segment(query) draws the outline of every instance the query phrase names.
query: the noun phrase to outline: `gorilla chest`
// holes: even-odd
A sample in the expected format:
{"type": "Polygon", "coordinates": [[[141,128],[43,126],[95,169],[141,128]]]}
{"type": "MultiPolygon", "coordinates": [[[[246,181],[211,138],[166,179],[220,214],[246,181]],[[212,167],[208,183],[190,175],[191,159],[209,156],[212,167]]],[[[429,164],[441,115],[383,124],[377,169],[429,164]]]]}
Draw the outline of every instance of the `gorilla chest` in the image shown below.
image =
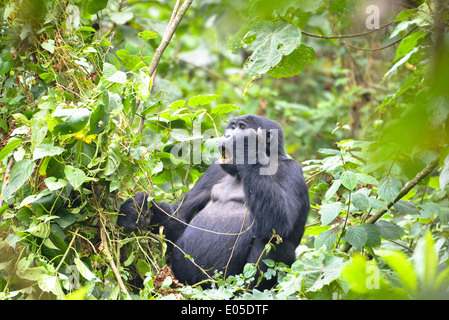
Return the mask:
{"type": "Polygon", "coordinates": [[[235,233],[239,232],[243,222],[246,220],[245,225],[247,225],[250,219],[245,219],[245,215],[249,217],[248,211],[245,205],[245,200],[243,186],[240,181],[229,175],[227,175],[212,187],[210,200],[204,208],[192,219],[191,224],[198,227],[219,232],[226,232],[235,233]]]}
{"type": "Polygon", "coordinates": [[[211,202],[215,203],[217,202],[221,203],[236,202],[244,205],[245,200],[242,182],[230,175],[226,175],[226,176],[222,178],[219,182],[212,187],[211,194],[211,202]]]}

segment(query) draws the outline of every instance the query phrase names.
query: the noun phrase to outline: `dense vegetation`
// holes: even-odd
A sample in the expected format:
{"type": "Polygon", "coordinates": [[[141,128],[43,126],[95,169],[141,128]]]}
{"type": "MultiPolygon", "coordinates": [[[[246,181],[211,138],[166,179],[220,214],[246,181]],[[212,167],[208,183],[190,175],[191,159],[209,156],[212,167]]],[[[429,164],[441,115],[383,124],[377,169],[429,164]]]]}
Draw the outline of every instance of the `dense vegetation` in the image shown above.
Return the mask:
{"type": "Polygon", "coordinates": [[[192,299],[394,299],[449,298],[449,95],[449,6],[444,0],[373,1],[339,0],[166,1],[106,0],[3,0],[0,10],[0,189],[0,299],[157,299],[161,298],[192,299]],[[213,289],[203,290],[198,286],[182,286],[173,277],[165,262],[167,245],[161,233],[122,234],[115,224],[118,206],[132,194],[145,190],[156,200],[175,201],[202,175],[214,156],[213,147],[224,126],[233,115],[256,113],[279,121],[285,129],[287,152],[302,164],[310,190],[312,208],[303,241],[297,251],[298,259],[291,267],[274,261],[264,261],[271,267],[264,277],[278,277],[279,285],[268,291],[249,290],[247,285],[256,273],[257,265],[247,265],[242,274],[225,279],[218,273],[213,289]]]}

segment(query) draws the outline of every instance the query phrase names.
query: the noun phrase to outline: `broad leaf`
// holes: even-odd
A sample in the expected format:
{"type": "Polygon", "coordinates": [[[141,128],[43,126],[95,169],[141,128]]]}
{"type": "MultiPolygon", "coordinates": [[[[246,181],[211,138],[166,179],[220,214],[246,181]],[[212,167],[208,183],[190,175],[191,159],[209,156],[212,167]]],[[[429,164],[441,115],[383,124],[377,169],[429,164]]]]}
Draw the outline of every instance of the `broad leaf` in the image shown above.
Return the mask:
{"type": "Polygon", "coordinates": [[[354,172],[350,171],[344,171],[341,175],[340,179],[341,179],[343,186],[349,190],[353,190],[357,185],[357,178],[354,172]]]}
{"type": "Polygon", "coordinates": [[[22,187],[29,178],[33,172],[35,164],[31,160],[23,159],[15,164],[12,168],[9,179],[7,181],[6,186],[4,186],[2,194],[2,198],[5,200],[9,199],[17,190],[22,187]]]}
{"type": "Polygon", "coordinates": [[[214,101],[215,101],[218,96],[214,94],[210,94],[212,95],[201,95],[195,96],[190,98],[188,102],[190,106],[196,107],[208,104],[214,101]]]}
{"type": "Polygon", "coordinates": [[[74,168],[73,166],[67,165],[66,165],[64,169],[64,172],[68,180],[72,186],[76,189],[80,187],[84,181],[85,177],[85,173],[80,169],[74,168]]]}
{"type": "Polygon", "coordinates": [[[372,224],[368,223],[363,223],[365,224],[361,224],[361,226],[365,231],[367,235],[367,239],[365,245],[366,246],[373,247],[377,247],[381,245],[381,238],[380,233],[377,227],[372,224]]]}
{"type": "Polygon", "coordinates": [[[334,245],[337,240],[337,234],[331,230],[328,230],[321,232],[321,234],[315,239],[314,244],[315,249],[319,249],[323,246],[325,246],[327,250],[328,250],[332,249],[334,245]]]}
{"type": "Polygon", "coordinates": [[[260,21],[253,24],[243,40],[248,50],[253,52],[244,66],[244,70],[251,75],[260,75],[265,73],[278,64],[284,56],[288,55],[301,45],[301,30],[296,26],[283,22],[272,23],[267,21],[260,21]]]}
{"type": "Polygon", "coordinates": [[[268,71],[269,75],[275,78],[286,78],[294,76],[298,74],[316,57],[315,52],[312,48],[301,44],[301,46],[288,55],[284,56],[278,64],[268,71]]]}
{"type": "Polygon", "coordinates": [[[53,130],[54,134],[72,134],[81,131],[87,124],[89,120],[90,115],[90,111],[85,108],[80,108],[78,109],[58,109],[52,113],[52,117],[60,119],[65,122],[59,124],[55,126],[53,130]]]}
{"type": "Polygon", "coordinates": [[[341,202],[337,202],[329,204],[328,204],[321,206],[321,210],[320,208],[319,213],[321,216],[321,221],[323,225],[327,225],[329,224],[339,215],[343,205],[341,202]]]}
{"type": "Polygon", "coordinates": [[[368,198],[364,193],[360,192],[356,192],[351,195],[351,201],[354,206],[358,209],[362,211],[366,211],[369,209],[370,205],[368,198]]]}
{"type": "Polygon", "coordinates": [[[0,150],[0,161],[1,161],[11,152],[18,146],[21,144],[22,140],[20,139],[15,139],[13,140],[12,140],[5,146],[0,150]]]}
{"type": "Polygon", "coordinates": [[[397,225],[392,223],[385,220],[381,220],[379,221],[378,221],[374,224],[378,229],[382,238],[391,240],[400,239],[404,234],[405,233],[403,229],[397,225]]]}
{"type": "Polygon", "coordinates": [[[402,184],[400,180],[396,178],[390,177],[384,177],[380,182],[378,189],[378,195],[383,199],[389,201],[394,201],[398,195],[402,187],[402,184]]]}
{"type": "Polygon", "coordinates": [[[367,242],[368,236],[364,228],[358,225],[348,227],[346,233],[346,237],[349,243],[358,249],[361,249],[365,244],[367,242]]]}
{"type": "Polygon", "coordinates": [[[49,141],[43,141],[41,144],[36,147],[33,153],[33,160],[35,160],[43,158],[47,156],[53,156],[61,154],[64,150],[63,148],[56,146],[54,146],[53,142],[49,141]]]}

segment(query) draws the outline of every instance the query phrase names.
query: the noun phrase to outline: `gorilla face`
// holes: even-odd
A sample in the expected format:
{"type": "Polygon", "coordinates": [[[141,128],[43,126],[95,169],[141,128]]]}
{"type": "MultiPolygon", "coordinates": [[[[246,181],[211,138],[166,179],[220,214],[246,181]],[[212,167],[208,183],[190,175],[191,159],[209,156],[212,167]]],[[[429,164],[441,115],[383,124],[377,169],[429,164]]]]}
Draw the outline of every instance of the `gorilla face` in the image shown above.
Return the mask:
{"type": "Polygon", "coordinates": [[[285,155],[283,147],[283,134],[282,129],[277,122],[259,116],[249,115],[232,119],[229,123],[224,135],[220,141],[218,146],[221,157],[218,162],[227,173],[236,176],[239,167],[246,165],[267,165],[273,156],[285,155]]]}

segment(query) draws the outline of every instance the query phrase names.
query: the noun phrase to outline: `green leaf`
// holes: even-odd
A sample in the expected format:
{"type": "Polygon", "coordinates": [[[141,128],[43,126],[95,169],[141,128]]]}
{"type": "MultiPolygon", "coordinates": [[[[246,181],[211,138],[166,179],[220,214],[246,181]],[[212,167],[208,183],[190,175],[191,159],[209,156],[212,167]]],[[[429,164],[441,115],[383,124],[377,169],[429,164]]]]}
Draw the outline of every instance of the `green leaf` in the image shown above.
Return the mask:
{"type": "Polygon", "coordinates": [[[3,186],[2,198],[5,200],[9,199],[17,190],[23,186],[23,185],[29,178],[33,172],[35,164],[31,160],[23,159],[16,163],[12,168],[9,179],[7,180],[6,185],[3,186]]]}
{"type": "Polygon", "coordinates": [[[324,1],[325,0],[306,0],[296,1],[294,0],[293,3],[296,3],[297,8],[304,12],[309,12],[317,10],[319,7],[323,5],[324,1]]]}
{"type": "Polygon", "coordinates": [[[36,147],[33,153],[33,161],[43,158],[47,156],[53,156],[61,154],[64,150],[63,148],[56,146],[54,146],[53,142],[49,141],[43,141],[41,144],[36,147]]]}
{"type": "Polygon", "coordinates": [[[381,245],[381,238],[380,233],[377,227],[372,224],[368,223],[363,223],[365,224],[361,224],[361,226],[365,231],[367,235],[367,240],[365,244],[365,246],[373,247],[377,247],[381,245]]]}
{"type": "Polygon", "coordinates": [[[419,215],[419,209],[411,202],[403,200],[400,200],[394,204],[393,207],[399,212],[407,214],[415,215],[419,215]]]}
{"type": "Polygon", "coordinates": [[[374,224],[378,229],[382,238],[392,240],[399,239],[403,236],[405,232],[402,228],[397,225],[392,223],[385,220],[379,220],[374,224]]]}
{"type": "Polygon", "coordinates": [[[244,265],[243,274],[246,279],[250,279],[256,275],[257,271],[257,269],[254,264],[248,263],[244,265]]]}
{"type": "Polygon", "coordinates": [[[242,41],[245,36],[248,32],[249,31],[249,27],[247,26],[242,28],[236,33],[236,34],[229,39],[228,44],[228,48],[230,49],[232,53],[236,54],[238,53],[238,49],[242,47],[242,41]]]}
{"type": "Polygon", "coordinates": [[[139,31],[138,36],[144,40],[148,40],[157,38],[158,36],[158,34],[157,33],[153,31],[149,31],[145,30],[145,31],[140,32],[139,31]]]}
{"type": "Polygon", "coordinates": [[[77,217],[75,217],[77,216],[66,209],[64,208],[58,211],[59,219],[56,220],[56,223],[63,229],[67,228],[69,226],[75,222],[77,217]]]}
{"type": "Polygon", "coordinates": [[[141,65],[146,66],[145,64],[139,56],[130,54],[129,50],[121,49],[116,51],[116,55],[120,58],[124,67],[130,70],[134,70],[137,66],[141,65]]]}
{"type": "Polygon", "coordinates": [[[87,286],[83,287],[72,292],[68,294],[65,298],[67,300],[84,300],[89,292],[91,291],[93,286],[89,284],[87,286]]]}
{"type": "Polygon", "coordinates": [[[90,115],[90,111],[85,108],[80,108],[78,109],[58,109],[53,112],[52,117],[60,119],[65,122],[59,124],[54,127],[53,132],[55,134],[72,134],[81,131],[87,124],[89,120],[90,115]]]}
{"type": "Polygon", "coordinates": [[[396,273],[400,281],[404,288],[412,294],[415,294],[418,288],[417,276],[414,269],[413,265],[407,256],[403,252],[390,250],[379,249],[376,252],[396,273]]]}
{"type": "MultiPolygon", "coordinates": [[[[341,277],[349,286],[352,291],[359,294],[382,294],[386,288],[386,281],[380,276],[379,267],[376,265],[374,260],[368,261],[366,257],[359,254],[355,254],[349,263],[342,269],[341,277]]],[[[382,299],[382,296],[378,297],[382,299]]]]}
{"type": "Polygon", "coordinates": [[[397,49],[396,54],[397,58],[400,58],[404,56],[411,51],[416,47],[419,40],[423,38],[427,35],[427,31],[419,29],[418,29],[403,39],[397,49]]]}
{"type": "Polygon", "coordinates": [[[328,190],[325,195],[325,200],[328,201],[338,190],[342,183],[340,179],[336,179],[338,180],[334,180],[331,187],[328,190]]]}
{"type": "Polygon", "coordinates": [[[357,178],[354,172],[350,171],[345,171],[341,174],[340,178],[342,182],[342,185],[349,190],[353,190],[357,185],[357,178]]]}
{"type": "Polygon", "coordinates": [[[365,194],[359,191],[354,193],[351,196],[351,201],[354,206],[358,209],[362,211],[366,211],[368,210],[370,206],[368,198],[365,194]]]}
{"type": "Polygon", "coordinates": [[[365,185],[370,184],[378,186],[378,180],[371,176],[367,174],[357,172],[356,175],[358,182],[359,183],[365,185]]]}
{"type": "Polygon", "coordinates": [[[319,236],[315,239],[314,244],[314,248],[317,249],[322,248],[320,247],[325,246],[327,250],[331,250],[337,240],[337,236],[336,233],[331,230],[328,230],[321,232],[319,236]]]}
{"type": "Polygon", "coordinates": [[[105,9],[107,5],[108,1],[109,0],[89,0],[88,4],[87,5],[87,9],[88,13],[94,15],[98,13],[101,10],[105,9]]]}
{"type": "Polygon", "coordinates": [[[124,11],[115,12],[111,12],[109,15],[110,18],[112,22],[118,25],[124,25],[134,17],[134,13],[132,11],[128,10],[124,10],[124,11]]]}
{"type": "Polygon", "coordinates": [[[398,195],[402,187],[402,184],[400,180],[396,178],[390,177],[384,177],[380,182],[378,189],[378,195],[383,199],[389,201],[394,201],[398,195]]]}
{"type": "Polygon", "coordinates": [[[85,178],[85,174],[82,170],[69,165],[66,165],[64,169],[64,174],[65,172],[66,177],[74,189],[78,189],[83,183],[85,178]]]}
{"type": "Polygon", "coordinates": [[[385,202],[380,200],[373,197],[368,197],[369,206],[374,209],[381,210],[387,210],[388,208],[385,202]]]}
{"type": "Polygon", "coordinates": [[[0,150],[0,162],[6,157],[8,156],[10,152],[11,152],[16,148],[22,143],[22,140],[20,139],[13,139],[5,146],[0,150]]]}
{"type": "Polygon", "coordinates": [[[152,83],[150,75],[148,73],[148,69],[146,68],[142,68],[137,71],[133,72],[136,81],[133,82],[133,86],[137,93],[137,96],[142,100],[146,101],[148,98],[150,94],[150,90],[151,84],[152,83]]]}
{"type": "Polygon", "coordinates": [[[219,104],[218,106],[214,107],[211,111],[212,114],[226,114],[230,112],[235,110],[239,110],[239,108],[237,105],[231,104],[219,104]]]}
{"type": "Polygon", "coordinates": [[[340,213],[343,205],[341,202],[337,202],[329,204],[328,204],[321,206],[321,210],[320,208],[319,213],[321,216],[321,222],[323,225],[327,225],[331,223],[340,213]]]}
{"type": "Polygon", "coordinates": [[[109,63],[104,63],[103,68],[103,78],[108,81],[110,82],[119,83],[125,83],[127,79],[126,75],[124,72],[120,71],[113,65],[109,63]]]}
{"type": "Polygon", "coordinates": [[[97,278],[88,268],[78,257],[75,257],[74,260],[75,265],[78,270],[83,277],[87,280],[89,281],[92,280],[96,280],[97,278]]]}
{"type": "Polygon", "coordinates": [[[315,51],[310,47],[301,44],[301,46],[288,55],[283,56],[282,60],[275,66],[268,71],[269,75],[275,78],[285,78],[292,77],[300,73],[310,62],[316,58],[315,51]]]}
{"type": "Polygon", "coordinates": [[[419,240],[414,251],[413,258],[414,263],[416,272],[419,279],[424,288],[428,290],[435,289],[437,275],[438,273],[438,255],[436,251],[434,246],[435,244],[432,238],[432,233],[429,231],[427,231],[422,239],[419,240]]]}
{"type": "Polygon", "coordinates": [[[307,259],[303,260],[304,267],[304,271],[307,275],[304,283],[306,287],[308,287],[307,291],[314,292],[318,291],[320,289],[325,285],[329,285],[333,280],[337,279],[340,275],[343,264],[343,258],[332,256],[331,255],[325,256],[323,255],[317,258],[307,259]]]}
{"type": "Polygon", "coordinates": [[[25,231],[37,237],[42,238],[47,238],[50,234],[50,227],[48,222],[42,222],[37,225],[26,230],[25,231]]]}
{"type": "Polygon", "coordinates": [[[358,225],[354,225],[347,228],[346,235],[346,237],[349,243],[356,248],[359,249],[363,248],[363,247],[367,241],[368,237],[368,236],[364,228],[358,225]]]}
{"type": "Polygon", "coordinates": [[[211,94],[209,95],[200,95],[192,97],[189,99],[188,104],[193,107],[197,107],[208,104],[214,101],[215,101],[218,96],[219,95],[211,94]]]}
{"type": "Polygon", "coordinates": [[[263,260],[262,260],[265,264],[268,267],[273,268],[275,266],[275,262],[273,260],[269,259],[265,259],[263,260]]]}
{"type": "Polygon", "coordinates": [[[57,296],[57,297],[61,299],[65,298],[63,290],[58,280],[58,276],[56,276],[44,274],[38,280],[38,284],[40,289],[47,292],[51,292],[57,296]]]}
{"type": "Polygon", "coordinates": [[[281,21],[274,23],[267,21],[259,21],[251,25],[250,30],[242,41],[246,43],[247,50],[253,51],[244,66],[244,71],[251,75],[260,75],[265,73],[278,64],[284,56],[288,55],[301,45],[301,31],[298,27],[281,21]]]}
{"type": "Polygon", "coordinates": [[[105,105],[104,104],[100,104],[91,115],[90,120],[90,129],[87,135],[94,134],[98,134],[102,132],[107,126],[109,123],[110,116],[109,109],[105,107],[105,105]]]}
{"type": "Polygon", "coordinates": [[[48,40],[45,42],[41,43],[41,47],[46,50],[53,54],[54,53],[55,45],[55,41],[53,40],[48,40]]]}

